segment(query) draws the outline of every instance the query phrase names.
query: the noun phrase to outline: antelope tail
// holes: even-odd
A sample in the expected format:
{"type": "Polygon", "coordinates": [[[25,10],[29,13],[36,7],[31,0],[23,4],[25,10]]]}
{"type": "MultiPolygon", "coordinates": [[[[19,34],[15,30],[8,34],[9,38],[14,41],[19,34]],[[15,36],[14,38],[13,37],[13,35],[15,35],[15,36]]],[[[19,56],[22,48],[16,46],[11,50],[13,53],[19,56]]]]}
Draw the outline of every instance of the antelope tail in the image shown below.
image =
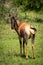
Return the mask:
{"type": "Polygon", "coordinates": [[[32,28],[31,26],[31,30],[32,29],[35,31],[37,31],[36,28],[32,28]]]}
{"type": "Polygon", "coordinates": [[[34,34],[35,34],[37,30],[35,29],[37,28],[31,27],[30,30],[31,33],[34,34]]]}

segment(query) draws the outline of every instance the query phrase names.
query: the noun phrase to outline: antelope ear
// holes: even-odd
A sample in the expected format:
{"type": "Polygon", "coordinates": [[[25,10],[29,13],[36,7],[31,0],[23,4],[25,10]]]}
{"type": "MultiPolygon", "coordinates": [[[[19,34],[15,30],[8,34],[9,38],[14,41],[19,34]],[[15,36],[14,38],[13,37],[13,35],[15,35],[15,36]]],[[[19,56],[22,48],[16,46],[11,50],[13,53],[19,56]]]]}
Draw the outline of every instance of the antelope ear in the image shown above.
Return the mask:
{"type": "Polygon", "coordinates": [[[9,18],[11,21],[12,16],[13,15],[9,14],[9,18]]]}
{"type": "Polygon", "coordinates": [[[17,16],[15,16],[14,17],[17,21],[17,16]]]}

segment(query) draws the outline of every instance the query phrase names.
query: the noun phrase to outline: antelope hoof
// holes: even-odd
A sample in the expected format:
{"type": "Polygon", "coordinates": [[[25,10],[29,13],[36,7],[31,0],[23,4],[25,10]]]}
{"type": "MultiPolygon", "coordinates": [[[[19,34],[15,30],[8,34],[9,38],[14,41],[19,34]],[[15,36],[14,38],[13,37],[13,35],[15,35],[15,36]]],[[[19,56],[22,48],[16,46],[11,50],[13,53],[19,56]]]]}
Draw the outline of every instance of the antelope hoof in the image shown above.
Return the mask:
{"type": "Polygon", "coordinates": [[[25,54],[23,54],[23,57],[25,57],[25,54]]]}
{"type": "Polygon", "coordinates": [[[28,60],[28,57],[26,57],[26,60],[28,60]]]}
{"type": "Polygon", "coordinates": [[[32,58],[35,59],[35,57],[32,58]]]}
{"type": "Polygon", "coordinates": [[[22,57],[22,54],[19,55],[22,57]]]}

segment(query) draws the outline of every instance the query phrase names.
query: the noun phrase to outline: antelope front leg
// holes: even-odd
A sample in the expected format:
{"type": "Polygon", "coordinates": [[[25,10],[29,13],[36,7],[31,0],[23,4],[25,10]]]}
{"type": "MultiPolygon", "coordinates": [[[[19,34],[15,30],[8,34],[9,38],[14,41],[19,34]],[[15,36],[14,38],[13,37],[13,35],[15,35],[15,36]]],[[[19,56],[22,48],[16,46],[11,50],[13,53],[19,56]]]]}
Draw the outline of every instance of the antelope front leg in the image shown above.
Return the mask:
{"type": "Polygon", "coordinates": [[[25,57],[25,40],[23,38],[23,54],[25,57]]]}
{"type": "Polygon", "coordinates": [[[20,55],[22,55],[22,42],[21,38],[19,38],[20,46],[20,55]]]}
{"type": "Polygon", "coordinates": [[[20,55],[22,55],[22,43],[20,43],[20,55]]]}
{"type": "Polygon", "coordinates": [[[28,44],[26,42],[26,59],[28,59],[28,44]]]}

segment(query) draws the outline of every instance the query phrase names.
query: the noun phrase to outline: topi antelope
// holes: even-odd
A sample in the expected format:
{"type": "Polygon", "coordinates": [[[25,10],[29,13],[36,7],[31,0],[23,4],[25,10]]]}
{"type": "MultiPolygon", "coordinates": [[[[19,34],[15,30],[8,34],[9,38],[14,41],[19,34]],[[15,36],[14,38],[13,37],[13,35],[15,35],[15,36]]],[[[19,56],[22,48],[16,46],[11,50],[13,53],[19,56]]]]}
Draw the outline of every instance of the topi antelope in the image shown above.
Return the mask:
{"type": "Polygon", "coordinates": [[[15,30],[17,33],[19,37],[20,47],[20,55],[22,55],[22,37],[23,39],[23,55],[26,55],[26,59],[28,59],[28,39],[30,39],[31,37],[32,43],[32,48],[33,58],[35,58],[34,53],[34,42],[36,30],[36,28],[35,28],[31,25],[24,22],[18,22],[15,17],[16,16],[13,16],[9,15],[9,16],[11,20],[11,29],[15,29],[15,30]],[[26,51],[25,49],[26,46],[26,51]]]}

